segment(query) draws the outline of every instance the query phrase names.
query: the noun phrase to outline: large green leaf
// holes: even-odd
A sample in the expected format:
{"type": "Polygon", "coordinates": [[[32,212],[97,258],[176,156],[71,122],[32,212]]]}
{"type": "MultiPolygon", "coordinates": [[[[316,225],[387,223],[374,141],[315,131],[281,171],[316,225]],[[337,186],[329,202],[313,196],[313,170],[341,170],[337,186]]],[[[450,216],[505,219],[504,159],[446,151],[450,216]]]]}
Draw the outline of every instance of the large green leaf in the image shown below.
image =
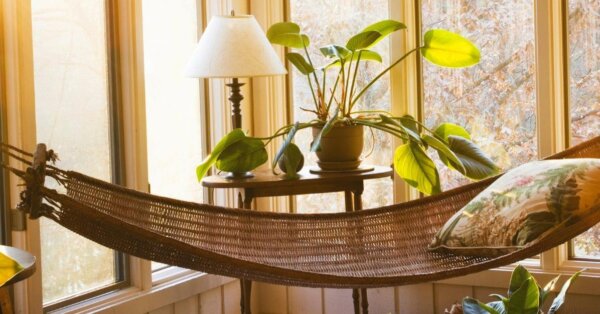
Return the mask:
{"type": "Polygon", "coordinates": [[[471,140],[470,133],[460,126],[452,123],[442,123],[434,130],[434,134],[438,136],[440,138],[447,142],[450,135],[459,136],[464,138],[468,140],[471,140]]]}
{"type": "Polygon", "coordinates": [[[290,52],[286,54],[287,59],[303,74],[306,75],[313,73],[315,71],[313,67],[307,62],[303,56],[297,53],[293,52],[290,52]]]}
{"type": "Polygon", "coordinates": [[[462,305],[463,309],[463,313],[468,314],[500,314],[495,309],[484,303],[483,303],[476,299],[468,297],[467,297],[463,299],[462,305]]]}
{"type": "Polygon", "coordinates": [[[236,173],[241,173],[252,170],[256,168],[267,161],[268,155],[263,143],[261,140],[254,138],[246,137],[230,145],[220,154],[216,162],[217,169],[224,171],[236,173]]]}
{"type": "Polygon", "coordinates": [[[399,146],[396,150],[394,156],[394,168],[398,175],[410,185],[416,188],[423,193],[429,195],[441,192],[440,181],[438,172],[434,163],[425,152],[421,146],[412,142],[399,146]]]}
{"type": "Polygon", "coordinates": [[[284,34],[300,34],[300,27],[298,24],[291,22],[279,22],[281,23],[276,23],[271,26],[267,31],[266,36],[270,41],[273,37],[278,36],[284,34]]]}
{"type": "Polygon", "coordinates": [[[517,265],[513,271],[511,277],[510,283],[509,285],[508,296],[511,297],[513,293],[514,293],[522,286],[525,281],[532,277],[531,275],[526,268],[521,265],[517,265]]]}
{"type": "MultiPolygon", "coordinates": [[[[464,166],[465,171],[464,175],[469,178],[478,180],[487,178],[494,175],[498,174],[500,170],[496,164],[489,158],[472,142],[462,137],[451,135],[448,138],[448,145],[464,166]]],[[[453,166],[446,160],[444,161],[450,166],[453,166]]]]}
{"type": "Polygon", "coordinates": [[[291,142],[287,147],[285,151],[283,156],[283,160],[285,165],[285,177],[291,179],[295,179],[299,177],[297,173],[299,167],[301,167],[301,163],[303,163],[303,156],[298,146],[291,142]]]}
{"type": "Polygon", "coordinates": [[[507,309],[509,313],[536,314],[538,314],[539,308],[539,290],[538,286],[533,277],[528,277],[522,284],[509,298],[507,309]]]}
{"type": "Polygon", "coordinates": [[[307,36],[303,34],[300,34],[300,28],[297,24],[290,22],[280,22],[272,25],[267,31],[266,35],[269,41],[274,44],[278,44],[284,46],[284,47],[297,48],[301,49],[309,46],[310,42],[307,36]]]}
{"type": "Polygon", "coordinates": [[[220,155],[226,148],[235,143],[242,140],[246,137],[243,131],[239,128],[233,130],[220,140],[216,145],[213,150],[203,161],[196,169],[198,181],[201,181],[208,171],[212,165],[216,162],[220,155]]]}
{"type": "Polygon", "coordinates": [[[440,156],[442,156],[446,159],[452,164],[453,168],[461,173],[465,173],[466,169],[460,160],[450,149],[447,144],[443,142],[432,136],[426,134],[422,136],[422,140],[428,145],[436,150],[440,156]]]}
{"type": "Polygon", "coordinates": [[[285,47],[292,48],[302,49],[310,45],[310,41],[307,35],[301,34],[285,33],[287,34],[282,34],[276,35],[269,39],[271,43],[281,45],[285,47]]]}
{"type": "Polygon", "coordinates": [[[381,36],[380,32],[374,31],[364,31],[350,38],[346,44],[346,48],[351,51],[361,50],[362,49],[366,49],[373,45],[381,36]]]}
{"type": "Polygon", "coordinates": [[[292,128],[289,131],[282,145],[276,154],[275,157],[272,162],[272,168],[274,169],[277,164],[277,163],[284,154],[284,153],[294,137],[299,127],[299,122],[296,122],[292,128]]]}
{"type": "Polygon", "coordinates": [[[555,314],[558,310],[563,304],[565,300],[567,292],[571,285],[580,275],[586,269],[584,269],[577,272],[568,279],[563,285],[560,292],[554,300],[548,311],[548,314],[555,314]]]}
{"type": "Polygon", "coordinates": [[[390,34],[398,30],[406,29],[406,25],[400,22],[393,20],[383,20],[370,25],[365,28],[360,32],[373,31],[377,31],[381,35],[371,46],[376,44],[390,34]]]}
{"type": "Polygon", "coordinates": [[[424,37],[424,45],[421,49],[421,52],[428,61],[439,66],[457,68],[471,66],[477,64],[480,60],[480,53],[478,48],[467,39],[455,33],[439,29],[434,29],[427,32],[424,37]]]}

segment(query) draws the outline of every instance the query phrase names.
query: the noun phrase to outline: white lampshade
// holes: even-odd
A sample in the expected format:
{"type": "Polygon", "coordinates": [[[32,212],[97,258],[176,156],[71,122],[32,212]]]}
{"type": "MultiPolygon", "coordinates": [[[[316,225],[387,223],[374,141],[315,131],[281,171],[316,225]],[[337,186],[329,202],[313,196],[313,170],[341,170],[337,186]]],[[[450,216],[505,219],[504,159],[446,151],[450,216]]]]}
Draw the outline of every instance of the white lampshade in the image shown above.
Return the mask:
{"type": "Polygon", "coordinates": [[[237,15],[235,16],[214,16],[209,23],[204,33],[198,43],[192,56],[185,69],[185,75],[189,77],[224,78],[254,77],[261,76],[282,75],[288,73],[269,42],[265,34],[253,16],[245,15],[237,15]]]}

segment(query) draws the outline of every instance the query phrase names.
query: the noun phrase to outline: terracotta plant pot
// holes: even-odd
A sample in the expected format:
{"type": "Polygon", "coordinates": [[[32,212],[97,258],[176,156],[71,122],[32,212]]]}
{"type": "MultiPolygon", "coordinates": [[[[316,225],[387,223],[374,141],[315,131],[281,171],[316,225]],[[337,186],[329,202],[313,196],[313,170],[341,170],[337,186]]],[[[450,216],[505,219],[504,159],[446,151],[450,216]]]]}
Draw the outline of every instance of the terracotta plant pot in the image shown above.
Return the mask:
{"type": "MultiPolygon", "coordinates": [[[[321,141],[320,150],[316,152],[319,167],[324,170],[350,170],[358,168],[361,162],[360,158],[363,148],[363,125],[340,125],[332,128],[327,134],[322,137],[321,141]]],[[[318,127],[313,127],[313,138],[317,136],[322,129],[318,127]]]]}

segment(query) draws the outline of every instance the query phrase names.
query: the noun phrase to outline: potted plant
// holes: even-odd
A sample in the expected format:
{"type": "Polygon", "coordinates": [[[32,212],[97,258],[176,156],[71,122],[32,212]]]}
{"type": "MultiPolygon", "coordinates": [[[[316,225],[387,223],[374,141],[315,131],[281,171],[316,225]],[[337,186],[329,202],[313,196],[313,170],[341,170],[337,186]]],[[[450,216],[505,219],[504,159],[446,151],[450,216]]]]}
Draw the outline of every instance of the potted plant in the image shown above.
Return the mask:
{"type": "MultiPolygon", "coordinates": [[[[485,303],[470,297],[465,297],[461,304],[454,304],[450,310],[446,309],[445,313],[454,314],[497,314],[508,313],[506,314],[529,313],[534,314],[543,313],[542,308],[550,293],[555,287],[560,275],[554,278],[543,287],[539,286],[534,277],[529,273],[525,267],[518,265],[513,271],[510,282],[507,296],[495,294],[489,295],[498,299],[496,301],[485,303]]],[[[548,310],[548,314],[556,314],[560,307],[564,304],[567,292],[571,285],[585,269],[579,271],[574,274],[565,282],[557,295],[552,302],[548,310]]]]}
{"type": "MultiPolygon", "coordinates": [[[[408,115],[397,117],[388,112],[379,110],[358,111],[356,105],[376,81],[413,53],[420,53],[434,65],[457,68],[470,66],[479,62],[480,54],[476,46],[460,35],[444,30],[437,29],[426,32],[422,46],[414,48],[388,66],[363,86],[358,86],[356,78],[361,69],[362,62],[382,62],[381,56],[370,48],[392,33],[406,28],[405,24],[392,20],[383,20],[368,26],[346,41],[345,45],[329,45],[319,48],[320,52],[329,59],[328,63],[319,67],[315,66],[308,51],[310,40],[295,23],[285,22],[272,25],[267,32],[268,39],[274,44],[281,45],[291,50],[286,55],[286,59],[301,73],[306,76],[312,95],[313,107],[302,109],[316,114],[313,120],[282,127],[271,136],[264,138],[247,138],[240,130],[234,131],[222,140],[238,149],[237,157],[243,155],[240,165],[257,167],[266,160],[266,152],[259,149],[257,141],[263,141],[265,146],[275,137],[286,136],[285,141],[273,161],[273,168],[281,158],[285,161],[288,175],[292,177],[303,156],[291,141],[299,129],[312,128],[314,137],[311,148],[321,160],[319,165],[324,168],[347,169],[356,168],[360,162],[358,158],[362,149],[363,128],[368,127],[388,133],[402,140],[403,144],[397,147],[394,156],[394,167],[399,176],[409,184],[425,194],[434,194],[442,191],[437,167],[427,153],[428,147],[436,151],[445,165],[472,179],[482,179],[496,174],[499,169],[471,140],[469,133],[462,127],[449,123],[443,123],[432,130],[408,115]],[[244,154],[238,152],[243,147],[249,147],[244,154]],[[253,163],[246,162],[252,156],[256,156],[253,163]],[[291,49],[300,49],[301,54],[291,49]],[[247,145],[251,141],[256,145],[247,145]]],[[[199,180],[204,175],[212,163],[216,162],[219,169],[219,159],[231,157],[225,151],[214,152],[198,169],[199,180]]]]}

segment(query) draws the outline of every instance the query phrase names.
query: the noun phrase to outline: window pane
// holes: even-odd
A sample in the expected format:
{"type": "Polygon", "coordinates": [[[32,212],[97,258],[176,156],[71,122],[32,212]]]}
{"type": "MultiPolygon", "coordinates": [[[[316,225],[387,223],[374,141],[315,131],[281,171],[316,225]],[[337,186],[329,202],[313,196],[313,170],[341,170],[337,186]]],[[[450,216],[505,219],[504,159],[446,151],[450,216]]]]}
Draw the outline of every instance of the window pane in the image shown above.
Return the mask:
{"type": "MultiPolygon", "coordinates": [[[[600,8],[600,1],[569,0],[569,15],[568,22],[569,36],[568,40],[570,48],[569,56],[570,81],[569,79],[570,93],[571,144],[574,145],[591,138],[600,135],[600,8]]],[[[574,255],[578,257],[591,257],[600,258],[600,227],[599,224],[574,240],[574,255]]]]}
{"type": "MultiPolygon", "coordinates": [[[[107,65],[105,24],[106,10],[104,0],[71,1],[67,0],[31,0],[35,89],[38,142],[44,142],[59,153],[61,167],[80,171],[103,180],[111,180],[111,156],[109,136],[107,65]]],[[[43,295],[44,304],[116,282],[115,257],[114,251],[98,245],[75,234],[46,219],[41,219],[41,235],[43,295]]]]}
{"type": "MultiPolygon", "coordinates": [[[[534,0],[505,0],[483,1],[457,0],[422,0],[422,32],[435,28],[442,28],[459,33],[473,41],[480,48],[482,57],[479,65],[465,69],[450,69],[437,67],[423,61],[424,116],[426,124],[433,127],[442,122],[453,122],[466,128],[472,135],[474,141],[505,170],[527,161],[537,158],[536,130],[534,16],[534,0]]],[[[469,182],[454,171],[449,170],[437,160],[444,190],[469,182]]]]}
{"type": "MultiPolygon", "coordinates": [[[[196,44],[198,38],[196,12],[197,0],[181,0],[174,2],[160,0],[144,1],[142,9],[146,108],[149,178],[152,193],[179,199],[202,202],[202,188],[196,179],[195,168],[202,160],[202,147],[200,109],[200,84],[198,79],[184,77],[183,70],[196,44]]],[[[166,266],[159,263],[151,263],[154,271],[166,266]]]]}
{"type": "MultiPolygon", "coordinates": [[[[388,0],[351,0],[337,1],[315,0],[290,0],[291,21],[298,23],[311,40],[309,49],[313,63],[317,66],[323,65],[327,62],[317,48],[330,44],[344,45],[349,38],[365,27],[380,20],[388,18],[388,0]]],[[[369,130],[365,130],[365,145],[362,164],[387,165],[392,164],[392,139],[388,134],[375,131],[372,135],[369,130]]],[[[306,213],[342,211],[344,207],[344,200],[342,192],[337,194],[317,194],[297,196],[298,212],[306,213]]],[[[293,69],[293,89],[294,121],[311,121],[315,116],[311,113],[305,112],[300,108],[312,108],[314,105],[306,77],[293,69]]],[[[365,181],[365,190],[362,196],[365,209],[389,204],[393,201],[392,181],[388,178],[365,181]]],[[[358,107],[364,109],[391,110],[389,87],[389,76],[386,75],[379,80],[362,99],[358,107]]],[[[383,57],[383,63],[365,62],[357,80],[358,87],[362,87],[389,64],[389,41],[385,39],[372,48],[383,57]]],[[[310,129],[299,131],[295,139],[307,160],[307,166],[316,166],[316,156],[309,152],[312,135],[310,129]]],[[[328,77],[333,78],[336,72],[331,72],[328,77]]],[[[333,86],[333,80],[327,84],[333,86]]]]}

